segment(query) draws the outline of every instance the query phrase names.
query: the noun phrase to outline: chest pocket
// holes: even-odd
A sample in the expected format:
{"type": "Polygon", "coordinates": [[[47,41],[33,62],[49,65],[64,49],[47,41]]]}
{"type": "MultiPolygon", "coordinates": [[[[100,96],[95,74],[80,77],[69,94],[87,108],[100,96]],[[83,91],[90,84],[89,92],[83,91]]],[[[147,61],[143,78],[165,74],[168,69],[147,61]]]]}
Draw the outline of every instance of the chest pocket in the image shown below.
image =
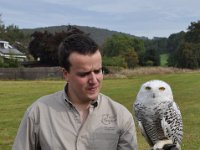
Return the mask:
{"type": "Polygon", "coordinates": [[[116,150],[117,148],[117,146],[119,138],[119,134],[116,130],[112,129],[108,128],[110,129],[103,128],[105,129],[100,129],[95,131],[91,137],[92,138],[90,142],[91,142],[90,145],[90,150],[116,150]]]}

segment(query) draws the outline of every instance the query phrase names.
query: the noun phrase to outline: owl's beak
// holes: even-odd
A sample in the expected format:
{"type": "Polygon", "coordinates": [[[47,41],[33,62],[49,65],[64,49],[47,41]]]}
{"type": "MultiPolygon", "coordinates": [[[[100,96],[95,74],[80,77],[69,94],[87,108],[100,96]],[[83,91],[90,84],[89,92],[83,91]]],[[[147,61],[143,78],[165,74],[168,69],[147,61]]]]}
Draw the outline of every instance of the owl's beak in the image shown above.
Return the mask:
{"type": "Polygon", "coordinates": [[[156,96],[156,94],[154,92],[152,96],[154,99],[156,96]]]}

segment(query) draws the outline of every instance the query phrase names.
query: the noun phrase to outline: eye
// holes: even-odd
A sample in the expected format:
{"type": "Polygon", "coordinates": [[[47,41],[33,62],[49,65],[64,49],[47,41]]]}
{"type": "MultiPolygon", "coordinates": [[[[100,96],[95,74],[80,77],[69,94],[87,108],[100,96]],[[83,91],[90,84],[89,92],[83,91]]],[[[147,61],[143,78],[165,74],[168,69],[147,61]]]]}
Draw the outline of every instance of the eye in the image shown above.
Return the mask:
{"type": "Polygon", "coordinates": [[[160,92],[161,91],[164,91],[165,89],[165,87],[159,87],[160,92]]]}
{"type": "Polygon", "coordinates": [[[151,87],[147,86],[144,88],[147,90],[151,90],[151,87]]]}
{"type": "Polygon", "coordinates": [[[95,70],[94,71],[95,74],[99,74],[102,73],[102,68],[95,70]]]}
{"type": "Polygon", "coordinates": [[[89,72],[79,72],[76,74],[80,77],[85,77],[91,73],[89,72]]]}
{"type": "Polygon", "coordinates": [[[98,69],[97,69],[93,71],[83,72],[77,72],[77,76],[84,78],[85,77],[89,75],[93,72],[95,72],[93,73],[97,75],[102,73],[102,68],[98,69]]]}

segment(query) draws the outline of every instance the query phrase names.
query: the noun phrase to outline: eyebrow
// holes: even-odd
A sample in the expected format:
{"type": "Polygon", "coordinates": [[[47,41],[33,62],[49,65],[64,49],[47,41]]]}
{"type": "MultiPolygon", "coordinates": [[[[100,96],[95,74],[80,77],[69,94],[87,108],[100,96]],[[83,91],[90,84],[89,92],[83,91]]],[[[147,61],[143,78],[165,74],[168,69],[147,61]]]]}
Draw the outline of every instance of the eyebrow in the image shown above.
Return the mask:
{"type": "Polygon", "coordinates": [[[96,73],[95,74],[100,72],[101,70],[102,72],[102,67],[98,69],[95,69],[91,71],[83,72],[85,71],[75,73],[79,76],[86,76],[90,74],[92,72],[96,73]]]}

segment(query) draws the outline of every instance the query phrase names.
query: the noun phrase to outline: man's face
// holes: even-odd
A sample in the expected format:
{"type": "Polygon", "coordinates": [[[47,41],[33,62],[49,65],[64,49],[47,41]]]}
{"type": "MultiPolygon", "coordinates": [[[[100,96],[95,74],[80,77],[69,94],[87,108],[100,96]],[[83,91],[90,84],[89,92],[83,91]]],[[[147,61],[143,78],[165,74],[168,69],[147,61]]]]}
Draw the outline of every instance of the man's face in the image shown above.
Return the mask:
{"type": "Polygon", "coordinates": [[[75,52],[70,55],[69,58],[69,62],[71,63],[70,70],[69,72],[65,71],[64,74],[66,81],[67,79],[68,85],[68,95],[71,101],[75,103],[86,103],[97,98],[101,88],[101,83],[103,79],[102,68],[102,60],[101,55],[99,51],[96,52],[96,53],[88,55],[83,55],[75,52]]]}

